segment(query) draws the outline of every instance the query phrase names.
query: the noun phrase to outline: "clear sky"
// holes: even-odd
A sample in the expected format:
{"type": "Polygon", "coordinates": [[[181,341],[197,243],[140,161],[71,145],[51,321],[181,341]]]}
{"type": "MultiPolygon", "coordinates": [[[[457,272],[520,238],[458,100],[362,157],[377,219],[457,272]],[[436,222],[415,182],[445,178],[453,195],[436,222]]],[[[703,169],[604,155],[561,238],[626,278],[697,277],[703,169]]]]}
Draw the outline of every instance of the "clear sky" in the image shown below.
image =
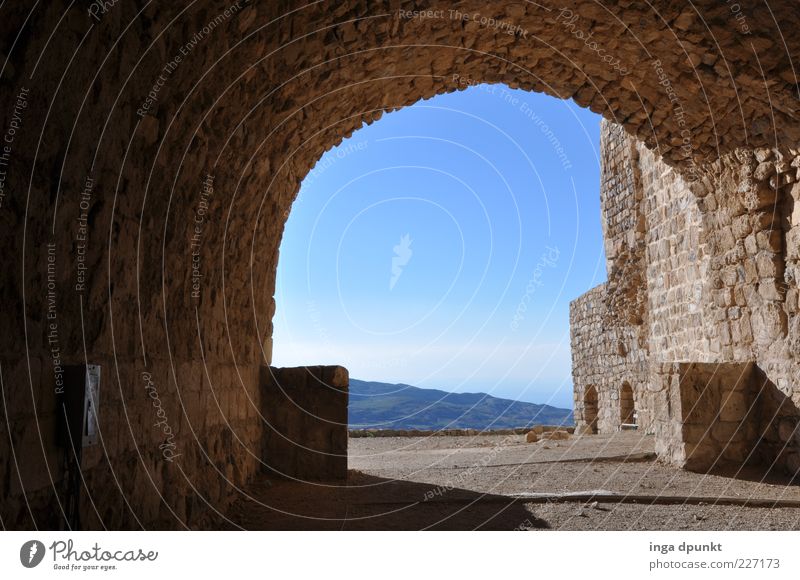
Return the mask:
{"type": "Polygon", "coordinates": [[[606,280],[599,203],[599,116],[570,102],[497,85],[480,85],[455,93],[438,96],[392,113],[362,129],[325,154],[305,180],[289,217],[281,246],[277,283],[273,365],[342,364],[353,378],[401,383],[460,392],[487,392],[496,396],[571,408],[572,394],[569,340],[569,301],[606,280]]]}

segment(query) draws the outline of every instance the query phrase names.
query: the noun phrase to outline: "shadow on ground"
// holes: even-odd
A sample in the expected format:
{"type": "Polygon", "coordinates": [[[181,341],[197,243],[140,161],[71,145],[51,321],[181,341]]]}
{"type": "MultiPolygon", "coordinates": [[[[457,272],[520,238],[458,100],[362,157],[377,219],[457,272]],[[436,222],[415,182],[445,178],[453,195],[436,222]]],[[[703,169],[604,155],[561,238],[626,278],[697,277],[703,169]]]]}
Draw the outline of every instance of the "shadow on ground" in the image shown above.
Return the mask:
{"type": "Polygon", "coordinates": [[[757,463],[743,466],[720,466],[710,470],[705,473],[727,478],[763,484],[788,487],[792,486],[796,487],[800,486],[800,478],[792,477],[768,464],[757,463]]]}
{"type": "Polygon", "coordinates": [[[290,481],[264,478],[250,486],[247,491],[251,498],[240,498],[229,511],[230,526],[253,530],[490,530],[545,529],[551,527],[543,520],[537,519],[519,502],[504,496],[487,494],[456,488],[437,487],[429,484],[380,478],[350,470],[347,482],[339,484],[298,483],[290,481]]]}

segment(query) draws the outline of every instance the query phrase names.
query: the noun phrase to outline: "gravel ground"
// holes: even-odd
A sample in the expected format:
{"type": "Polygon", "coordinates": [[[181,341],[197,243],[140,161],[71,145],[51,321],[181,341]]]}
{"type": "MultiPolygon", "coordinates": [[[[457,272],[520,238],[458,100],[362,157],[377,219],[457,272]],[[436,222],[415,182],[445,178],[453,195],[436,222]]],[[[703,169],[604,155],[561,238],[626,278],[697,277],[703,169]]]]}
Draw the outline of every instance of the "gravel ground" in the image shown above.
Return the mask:
{"type": "Polygon", "coordinates": [[[562,530],[800,530],[800,507],[751,507],[739,505],[715,505],[715,501],[738,502],[743,500],[800,501],[800,487],[776,476],[766,477],[756,471],[698,474],[670,468],[655,461],[652,437],[629,432],[612,435],[574,436],[567,440],[526,443],[523,436],[428,437],[424,438],[392,437],[350,439],[349,460],[350,474],[347,483],[326,485],[263,479],[248,489],[249,498],[242,498],[230,512],[228,527],[251,529],[486,529],[510,530],[537,529],[562,530]],[[605,494],[600,500],[565,498],[559,494],[605,494]],[[608,494],[629,495],[627,503],[608,501],[608,494]],[[654,504],[652,497],[671,505],[654,504]]]}
{"type": "Polygon", "coordinates": [[[471,490],[494,494],[558,493],[602,490],[625,494],[635,494],[710,497],[763,498],[800,501],[800,487],[778,477],[766,477],[750,469],[739,473],[698,474],[672,468],[655,461],[652,436],[642,436],[633,431],[618,434],[573,437],[565,441],[549,441],[527,444],[521,436],[452,437],[359,439],[350,441],[349,467],[380,477],[461,487],[471,490]]]}
{"type": "Polygon", "coordinates": [[[525,505],[526,509],[536,518],[547,522],[551,530],[688,530],[697,531],[708,530],[800,530],[800,509],[743,508],[734,506],[658,505],[643,506],[631,504],[608,504],[598,503],[596,507],[571,504],[525,505]]]}

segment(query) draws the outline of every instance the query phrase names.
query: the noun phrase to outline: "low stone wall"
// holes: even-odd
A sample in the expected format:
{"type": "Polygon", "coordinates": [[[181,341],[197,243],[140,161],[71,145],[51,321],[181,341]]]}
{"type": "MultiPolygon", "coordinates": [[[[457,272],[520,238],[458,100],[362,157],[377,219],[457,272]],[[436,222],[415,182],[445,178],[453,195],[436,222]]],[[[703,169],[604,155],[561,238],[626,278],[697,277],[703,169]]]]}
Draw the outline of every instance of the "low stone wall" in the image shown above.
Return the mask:
{"type": "Polygon", "coordinates": [[[756,415],[758,434],[755,451],[756,456],[761,463],[775,467],[791,475],[797,476],[800,472],[800,410],[792,397],[787,395],[784,389],[775,384],[770,378],[770,374],[759,367],[754,368],[754,381],[758,388],[756,415]]]}
{"type": "Polygon", "coordinates": [[[750,363],[727,364],[723,365],[704,363],[681,363],[661,366],[659,375],[665,387],[664,391],[668,404],[663,407],[671,411],[659,424],[657,432],[657,450],[662,458],[682,467],[703,471],[733,463],[742,464],[754,458],[753,454],[758,435],[756,416],[757,410],[756,404],[758,393],[753,380],[754,366],[750,363]]]}
{"type": "Polygon", "coordinates": [[[262,371],[261,387],[263,400],[268,402],[263,408],[264,424],[263,458],[266,467],[273,475],[306,481],[323,480],[343,480],[347,476],[348,400],[349,377],[347,370],[339,366],[312,366],[288,368],[265,367],[262,371]]]}

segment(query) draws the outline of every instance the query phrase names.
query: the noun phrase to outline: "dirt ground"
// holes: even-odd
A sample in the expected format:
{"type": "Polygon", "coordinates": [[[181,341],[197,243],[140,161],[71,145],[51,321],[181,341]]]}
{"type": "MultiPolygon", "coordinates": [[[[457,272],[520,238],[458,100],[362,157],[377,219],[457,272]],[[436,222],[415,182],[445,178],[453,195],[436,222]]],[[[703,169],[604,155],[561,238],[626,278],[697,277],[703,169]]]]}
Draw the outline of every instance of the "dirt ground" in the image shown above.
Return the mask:
{"type": "Polygon", "coordinates": [[[610,435],[574,436],[567,440],[526,443],[523,436],[484,435],[472,437],[390,437],[349,439],[349,480],[339,483],[303,483],[265,478],[252,486],[227,515],[227,527],[250,529],[389,529],[408,530],[431,529],[571,530],[800,530],[800,486],[776,475],[764,475],[763,470],[729,471],[701,474],[678,470],[658,463],[653,452],[653,438],[632,431],[610,435]]]}

